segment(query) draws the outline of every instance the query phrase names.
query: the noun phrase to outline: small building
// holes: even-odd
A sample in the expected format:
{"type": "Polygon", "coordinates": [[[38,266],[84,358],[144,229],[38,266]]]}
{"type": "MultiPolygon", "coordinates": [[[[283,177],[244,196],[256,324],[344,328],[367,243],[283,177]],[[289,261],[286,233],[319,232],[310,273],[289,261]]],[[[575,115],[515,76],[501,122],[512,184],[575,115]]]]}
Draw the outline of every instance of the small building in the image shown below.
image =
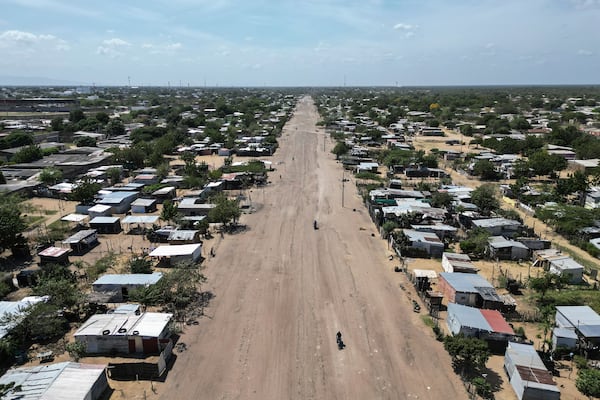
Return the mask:
{"type": "Polygon", "coordinates": [[[492,309],[503,309],[504,303],[502,299],[496,292],[493,286],[484,278],[478,274],[468,273],[453,273],[443,272],[439,274],[439,281],[438,285],[439,289],[444,295],[448,299],[448,303],[455,303],[479,308],[492,309]]]}
{"type": "Polygon", "coordinates": [[[521,223],[517,221],[504,218],[488,218],[484,219],[477,219],[472,221],[473,227],[477,227],[482,228],[488,231],[491,235],[496,236],[500,236],[513,237],[520,231],[522,227],[521,223]]]}
{"type": "Polygon", "coordinates": [[[9,369],[0,379],[0,385],[12,385],[20,389],[7,392],[2,398],[6,400],[19,400],[23,399],[32,400],[96,400],[104,398],[109,387],[105,371],[107,365],[89,364],[83,364],[72,362],[57,363],[35,366],[36,367],[9,369]]]}
{"type": "Polygon", "coordinates": [[[113,233],[114,235],[122,231],[119,217],[95,217],[89,222],[90,228],[97,230],[98,233],[105,234],[109,234],[113,233]]]}
{"type": "Polygon", "coordinates": [[[455,272],[460,273],[476,273],[480,270],[472,263],[470,257],[465,254],[444,252],[442,256],[442,266],[445,272],[451,273],[455,272]]]}
{"type": "Polygon", "coordinates": [[[67,248],[57,247],[52,246],[47,248],[40,252],[38,254],[40,258],[40,265],[52,264],[69,265],[69,260],[68,256],[72,249],[67,248]]]}
{"type": "Polygon", "coordinates": [[[75,254],[81,254],[93,247],[98,243],[97,233],[96,229],[89,229],[80,231],[64,240],[62,243],[69,245],[75,254]]]}
{"type": "Polygon", "coordinates": [[[214,204],[201,203],[201,200],[198,198],[183,198],[179,203],[177,207],[179,213],[180,213],[184,216],[207,216],[210,211],[217,206],[214,204]]]}
{"type": "Polygon", "coordinates": [[[560,392],[551,374],[547,369],[535,349],[532,345],[509,342],[508,346],[505,353],[504,368],[508,376],[509,381],[519,400],[560,400],[560,392]]]}
{"type": "Polygon", "coordinates": [[[139,194],[134,191],[114,191],[116,192],[111,192],[105,195],[100,199],[96,201],[99,204],[108,205],[112,207],[113,213],[120,214],[124,214],[130,210],[131,203],[137,198],[139,194]]]}
{"type": "Polygon", "coordinates": [[[560,347],[570,349],[577,349],[578,338],[577,334],[574,330],[566,328],[555,327],[552,332],[552,349],[555,350],[560,347]]]}
{"type": "Polygon", "coordinates": [[[0,301],[0,339],[4,338],[10,331],[14,326],[10,324],[4,324],[1,322],[3,317],[7,315],[13,315],[18,316],[26,314],[28,308],[40,302],[46,302],[49,298],[49,296],[31,296],[23,298],[19,301],[0,301]]]}
{"type": "Polygon", "coordinates": [[[150,257],[157,258],[162,261],[164,259],[168,260],[168,265],[172,266],[182,262],[197,262],[201,257],[201,244],[186,244],[182,245],[174,245],[160,246],[152,251],[149,255],[150,257]]]}
{"type": "Polygon", "coordinates": [[[92,218],[107,216],[111,216],[112,212],[112,207],[108,205],[98,204],[95,205],[87,209],[87,214],[90,216],[88,217],[94,219],[92,218]]]}
{"type": "Polygon", "coordinates": [[[77,342],[84,343],[88,354],[111,354],[115,353],[126,354],[140,354],[144,355],[159,354],[170,341],[169,325],[173,315],[169,313],[153,313],[147,312],[139,315],[133,314],[97,314],[92,316],[75,332],[74,337],[77,342]]]}
{"type": "Polygon", "coordinates": [[[176,188],[173,186],[168,186],[157,190],[152,193],[152,197],[156,199],[159,204],[161,204],[166,200],[172,200],[176,195],[176,188]]]}
{"type": "Polygon", "coordinates": [[[403,233],[407,238],[410,244],[410,247],[423,249],[430,256],[436,258],[441,258],[444,251],[444,244],[435,233],[418,231],[409,229],[403,229],[403,233]]]}
{"type": "Polygon", "coordinates": [[[558,336],[555,339],[553,331],[553,343],[561,344],[565,346],[568,344],[573,344],[573,336],[561,330],[565,329],[573,332],[576,336],[575,344],[587,353],[597,353],[600,342],[600,317],[590,306],[556,306],[555,322],[556,328],[562,329],[556,332],[558,336]]]}
{"type": "Polygon", "coordinates": [[[442,241],[447,237],[454,238],[458,230],[458,229],[450,225],[445,224],[441,223],[433,223],[435,224],[421,225],[411,225],[411,228],[418,231],[435,233],[442,241]]]}
{"type": "Polygon", "coordinates": [[[565,276],[569,276],[569,283],[574,284],[582,283],[583,277],[584,267],[569,256],[564,254],[560,250],[554,249],[538,250],[534,252],[534,260],[533,267],[542,267],[544,270],[554,274],[565,276]]]}
{"type": "Polygon", "coordinates": [[[449,303],[446,322],[451,333],[454,335],[462,334],[467,337],[473,337],[485,340],[495,349],[501,348],[505,348],[509,340],[513,339],[515,335],[514,331],[506,321],[500,312],[496,310],[480,309],[453,303],[449,303]]]}
{"type": "Polygon", "coordinates": [[[515,240],[507,239],[502,236],[490,236],[488,239],[488,250],[490,258],[494,259],[511,260],[519,260],[528,259],[530,255],[530,249],[524,244],[515,240]]]}
{"type": "Polygon", "coordinates": [[[132,290],[150,286],[156,284],[162,277],[162,273],[158,272],[150,274],[110,274],[104,275],[95,281],[92,285],[92,290],[95,292],[114,292],[117,294],[111,298],[109,302],[122,302],[128,300],[130,291],[132,290]]]}
{"type": "Polygon", "coordinates": [[[147,199],[139,198],[131,203],[131,213],[151,213],[157,210],[157,199],[147,199]]]}
{"type": "Polygon", "coordinates": [[[151,185],[155,184],[159,182],[159,176],[155,174],[139,174],[134,177],[133,181],[134,183],[138,183],[146,185],[151,185]]]}

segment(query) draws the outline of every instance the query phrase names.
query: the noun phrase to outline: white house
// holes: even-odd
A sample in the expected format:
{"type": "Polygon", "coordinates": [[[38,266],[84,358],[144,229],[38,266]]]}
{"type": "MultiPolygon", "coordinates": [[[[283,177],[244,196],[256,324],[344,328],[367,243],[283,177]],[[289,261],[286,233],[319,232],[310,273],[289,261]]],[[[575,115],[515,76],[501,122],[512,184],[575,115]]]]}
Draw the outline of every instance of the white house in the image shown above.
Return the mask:
{"type": "Polygon", "coordinates": [[[509,342],[505,355],[504,368],[509,378],[510,383],[519,400],[560,400],[560,392],[551,374],[547,369],[541,359],[532,345],[509,342]]]}
{"type": "Polygon", "coordinates": [[[172,245],[160,246],[152,251],[149,255],[151,257],[161,259],[168,259],[170,265],[174,265],[181,262],[197,262],[201,257],[201,246],[200,242],[195,244],[172,245]]]}

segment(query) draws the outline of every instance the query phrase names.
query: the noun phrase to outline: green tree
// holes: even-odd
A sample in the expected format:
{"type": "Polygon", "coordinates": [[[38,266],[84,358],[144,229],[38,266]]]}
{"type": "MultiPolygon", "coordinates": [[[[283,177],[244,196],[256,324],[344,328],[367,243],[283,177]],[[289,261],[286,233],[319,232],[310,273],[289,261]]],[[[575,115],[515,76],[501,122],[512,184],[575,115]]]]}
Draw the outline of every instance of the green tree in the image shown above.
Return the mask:
{"type": "Polygon", "coordinates": [[[485,367],[485,365],[490,356],[490,354],[487,343],[483,340],[474,338],[466,337],[461,334],[454,336],[446,336],[444,339],[444,347],[451,357],[454,365],[464,372],[465,371],[469,372],[478,371],[485,367]]]}
{"type": "Polygon", "coordinates": [[[125,128],[123,122],[119,119],[114,119],[110,121],[109,121],[105,128],[108,136],[117,136],[124,135],[125,133],[125,128]]]}
{"type": "Polygon", "coordinates": [[[3,174],[1,170],[0,172],[0,184],[6,184],[6,179],[3,174]]]}
{"type": "Polygon", "coordinates": [[[339,157],[349,152],[350,148],[345,142],[337,142],[331,152],[336,156],[336,159],[339,159],[339,157]]]}
{"type": "Polygon", "coordinates": [[[62,171],[57,168],[53,167],[47,167],[42,170],[39,176],[39,181],[45,184],[50,186],[62,181],[63,177],[62,171]]]}
{"type": "Polygon", "coordinates": [[[88,136],[82,136],[74,140],[74,144],[78,147],[96,147],[97,143],[96,139],[88,136]]]}
{"type": "Polygon", "coordinates": [[[544,150],[540,150],[530,155],[528,161],[528,166],[534,171],[535,175],[542,176],[548,175],[554,172],[561,171],[567,167],[567,161],[562,157],[557,155],[551,154],[544,150]]]}
{"type": "Polygon", "coordinates": [[[64,128],[63,118],[61,117],[54,117],[51,121],[51,129],[54,131],[62,131],[64,128]]]}
{"type": "Polygon", "coordinates": [[[473,173],[478,176],[483,180],[494,180],[498,179],[499,175],[496,170],[494,164],[488,160],[479,160],[474,164],[473,169],[473,173]]]}
{"type": "Polygon", "coordinates": [[[579,371],[575,385],[580,392],[585,395],[591,398],[596,398],[600,397],[600,371],[595,369],[584,369],[579,371]]]}
{"type": "Polygon", "coordinates": [[[439,208],[446,208],[450,206],[454,200],[453,196],[446,192],[438,192],[440,191],[433,193],[430,203],[432,207],[439,208]]]}
{"type": "Polygon", "coordinates": [[[21,315],[13,314],[5,314],[0,317],[0,324],[12,326],[10,336],[23,345],[34,342],[60,337],[66,332],[67,322],[59,313],[60,309],[54,305],[41,302],[24,309],[21,315]]]}
{"type": "Polygon", "coordinates": [[[38,160],[43,158],[43,153],[40,147],[35,145],[31,145],[21,149],[12,157],[11,161],[18,163],[27,163],[38,160]]]}
{"type": "Polygon", "coordinates": [[[95,118],[97,121],[103,123],[103,124],[107,124],[109,121],[109,115],[105,112],[98,112],[97,114],[96,112],[95,118]]]}
{"type": "Polygon", "coordinates": [[[460,242],[459,245],[463,253],[475,255],[474,256],[482,259],[485,255],[487,250],[488,244],[488,239],[490,235],[488,231],[482,228],[475,228],[470,230],[468,238],[460,242]]]}
{"type": "Polygon", "coordinates": [[[491,212],[497,210],[500,206],[497,193],[496,187],[492,184],[484,184],[475,189],[471,194],[471,200],[473,204],[475,204],[483,215],[490,215],[491,212]]]}
{"type": "Polygon", "coordinates": [[[75,109],[77,110],[72,110],[69,115],[69,121],[73,123],[77,123],[85,119],[86,118],[84,112],[80,109],[75,109]]]}
{"type": "Polygon", "coordinates": [[[225,226],[232,222],[236,222],[241,215],[241,210],[236,200],[229,200],[224,194],[219,194],[213,199],[215,207],[209,211],[209,215],[208,216],[210,221],[218,223],[221,223],[225,226]]]}
{"type": "Polygon", "coordinates": [[[170,222],[174,221],[178,219],[180,215],[178,211],[177,207],[173,202],[169,200],[165,200],[163,204],[162,210],[159,218],[165,221],[170,222]]]}
{"type": "Polygon", "coordinates": [[[65,347],[66,350],[71,358],[76,362],[78,362],[80,358],[84,357],[86,353],[86,344],[82,342],[75,341],[73,342],[69,342],[65,347]]]}
{"type": "Polygon", "coordinates": [[[116,167],[112,167],[112,168],[107,169],[106,174],[108,178],[113,185],[120,182],[121,180],[121,168],[116,167]]]}
{"type": "Polygon", "coordinates": [[[52,304],[61,309],[65,308],[70,309],[80,304],[83,299],[83,294],[78,288],[76,283],[73,277],[68,278],[63,276],[46,276],[43,273],[40,282],[34,287],[33,294],[42,296],[46,295],[51,296],[47,304],[52,304]]]}
{"type": "Polygon", "coordinates": [[[132,274],[152,274],[152,262],[144,257],[132,257],[129,261],[129,268],[132,274]]]}
{"type": "Polygon", "coordinates": [[[80,182],[77,185],[73,190],[70,196],[71,200],[77,201],[83,204],[92,204],[95,196],[101,188],[100,184],[95,182],[91,179],[86,177],[80,182]]]}
{"type": "Polygon", "coordinates": [[[22,215],[22,199],[19,198],[13,195],[0,194],[0,249],[12,249],[24,241],[22,234],[26,227],[25,221],[22,215]]]}

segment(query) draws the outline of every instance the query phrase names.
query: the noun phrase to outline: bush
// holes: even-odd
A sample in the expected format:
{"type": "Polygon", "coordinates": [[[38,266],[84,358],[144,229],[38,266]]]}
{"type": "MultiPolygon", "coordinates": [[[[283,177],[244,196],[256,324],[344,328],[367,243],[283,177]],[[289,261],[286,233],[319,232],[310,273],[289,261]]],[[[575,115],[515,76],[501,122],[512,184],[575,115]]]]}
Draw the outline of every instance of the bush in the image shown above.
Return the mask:
{"type": "Polygon", "coordinates": [[[75,362],[78,362],[80,358],[82,358],[86,353],[86,345],[83,343],[75,341],[76,342],[71,342],[66,345],[66,350],[71,357],[72,357],[75,362]]]}

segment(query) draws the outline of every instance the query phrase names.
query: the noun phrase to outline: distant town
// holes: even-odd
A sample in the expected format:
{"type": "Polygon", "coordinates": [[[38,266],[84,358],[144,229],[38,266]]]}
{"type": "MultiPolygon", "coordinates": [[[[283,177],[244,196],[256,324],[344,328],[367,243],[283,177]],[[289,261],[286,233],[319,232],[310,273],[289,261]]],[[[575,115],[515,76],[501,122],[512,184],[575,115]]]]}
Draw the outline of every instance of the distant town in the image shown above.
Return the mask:
{"type": "Polygon", "coordinates": [[[600,250],[600,86],[237,88],[127,87],[2,87],[0,95],[0,399],[373,398],[568,399],[600,397],[600,301],[598,278],[600,250]]]}

